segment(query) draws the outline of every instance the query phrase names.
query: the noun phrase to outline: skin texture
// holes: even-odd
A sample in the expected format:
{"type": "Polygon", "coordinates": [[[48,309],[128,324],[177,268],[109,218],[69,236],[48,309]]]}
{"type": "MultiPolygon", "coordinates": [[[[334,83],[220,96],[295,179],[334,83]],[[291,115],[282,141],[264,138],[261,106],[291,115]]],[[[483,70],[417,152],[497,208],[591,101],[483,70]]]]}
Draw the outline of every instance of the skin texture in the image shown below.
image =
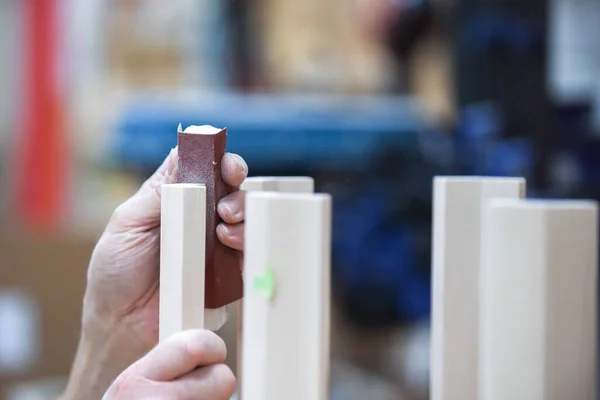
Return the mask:
{"type": "MultiPolygon", "coordinates": [[[[100,398],[117,376],[127,368],[127,382],[137,382],[133,377],[137,367],[128,367],[149,352],[158,342],[158,312],[161,184],[175,183],[177,179],[177,149],[173,149],[159,168],[141,187],[138,191],[115,210],[92,255],[88,271],[87,286],[83,302],[82,333],[68,385],[61,400],[100,398]]],[[[244,193],[236,190],[220,201],[217,210],[224,222],[217,227],[218,238],[224,244],[239,251],[241,263],[244,238],[244,193]]],[[[240,156],[228,153],[224,157],[222,163],[222,177],[228,185],[238,188],[247,176],[248,167],[240,156]]],[[[194,372],[192,380],[214,379],[211,374],[194,372]]],[[[197,397],[167,397],[177,400],[197,397]]],[[[218,371],[224,368],[216,367],[218,371]]]]}
{"type": "Polygon", "coordinates": [[[209,331],[194,330],[179,333],[166,340],[137,362],[125,370],[115,381],[104,395],[103,400],[181,399],[198,400],[206,399],[217,400],[229,400],[234,392],[236,383],[234,375],[228,367],[222,364],[226,356],[225,344],[217,335],[209,331]]]}

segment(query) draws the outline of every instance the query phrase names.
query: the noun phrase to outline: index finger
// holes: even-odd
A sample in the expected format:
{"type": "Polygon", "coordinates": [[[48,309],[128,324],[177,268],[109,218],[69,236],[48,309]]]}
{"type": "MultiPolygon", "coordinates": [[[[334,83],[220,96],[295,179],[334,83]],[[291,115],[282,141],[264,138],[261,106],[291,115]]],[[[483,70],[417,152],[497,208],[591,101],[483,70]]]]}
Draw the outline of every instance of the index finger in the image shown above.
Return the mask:
{"type": "Polygon", "coordinates": [[[138,372],[144,377],[150,380],[162,382],[170,381],[185,375],[199,367],[216,364],[224,362],[227,353],[225,344],[221,338],[211,331],[203,330],[190,330],[177,333],[158,345],[145,356],[138,361],[138,372]]]}
{"type": "Polygon", "coordinates": [[[223,180],[226,184],[235,188],[239,187],[244,181],[247,176],[248,172],[248,167],[246,163],[242,157],[236,154],[231,153],[227,153],[222,157],[221,168],[221,172],[223,180]]]}

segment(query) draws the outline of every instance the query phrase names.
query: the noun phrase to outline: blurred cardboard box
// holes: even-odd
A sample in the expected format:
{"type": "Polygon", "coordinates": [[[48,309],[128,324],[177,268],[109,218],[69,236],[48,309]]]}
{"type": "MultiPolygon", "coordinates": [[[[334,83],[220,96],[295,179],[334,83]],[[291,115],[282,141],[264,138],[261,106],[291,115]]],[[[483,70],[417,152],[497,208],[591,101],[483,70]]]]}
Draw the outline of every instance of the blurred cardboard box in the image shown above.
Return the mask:
{"type": "Polygon", "coordinates": [[[453,57],[450,39],[442,32],[437,30],[426,35],[416,49],[412,58],[407,66],[413,81],[408,82],[409,93],[421,99],[429,114],[433,120],[444,121],[451,121],[455,119],[457,111],[455,99],[453,76],[454,78],[453,57]]]}
{"type": "Polygon", "coordinates": [[[220,39],[223,34],[221,27],[224,23],[221,2],[214,2],[210,0],[178,0],[167,2],[160,0],[126,0],[112,3],[106,10],[106,28],[107,72],[112,87],[117,91],[164,89],[182,89],[215,86],[223,69],[220,47],[227,44],[220,39]]]}
{"type": "Polygon", "coordinates": [[[172,7],[167,7],[159,13],[152,13],[150,7],[145,7],[137,1],[125,1],[116,3],[107,13],[107,49],[108,67],[107,71],[114,89],[143,89],[161,87],[178,87],[181,83],[183,72],[183,63],[181,43],[177,43],[177,35],[167,35],[172,22],[166,17],[172,11],[172,7]]]}
{"type": "Polygon", "coordinates": [[[376,38],[369,36],[365,29],[360,10],[354,0],[325,1],[319,0],[261,0],[258,20],[255,25],[259,27],[258,41],[261,45],[262,65],[266,79],[271,86],[278,90],[325,91],[341,93],[373,93],[387,90],[395,79],[395,67],[388,52],[376,38]]]}
{"type": "Polygon", "coordinates": [[[87,267],[96,238],[92,237],[54,235],[40,236],[4,229],[0,235],[0,337],[0,399],[9,399],[9,389],[14,394],[15,384],[52,377],[67,378],[79,338],[82,300],[85,287],[87,267]]]}

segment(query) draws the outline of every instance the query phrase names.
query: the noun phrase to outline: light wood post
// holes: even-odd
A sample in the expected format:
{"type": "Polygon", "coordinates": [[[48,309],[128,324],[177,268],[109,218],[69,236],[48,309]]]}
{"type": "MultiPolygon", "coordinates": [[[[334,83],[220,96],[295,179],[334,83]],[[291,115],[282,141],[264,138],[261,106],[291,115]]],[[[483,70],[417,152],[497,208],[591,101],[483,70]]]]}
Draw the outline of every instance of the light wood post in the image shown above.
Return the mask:
{"type": "Polygon", "coordinates": [[[249,192],[246,199],[246,229],[244,283],[243,377],[241,394],[244,400],[324,400],[328,398],[329,380],[330,292],[331,196],[320,194],[294,194],[249,192]]]}
{"type": "Polygon", "coordinates": [[[160,265],[159,341],[162,341],[173,334],[182,330],[191,329],[200,329],[204,327],[205,250],[206,208],[206,189],[203,185],[191,184],[168,184],[162,186],[161,203],[161,240],[160,265]]]}
{"type": "Polygon", "coordinates": [[[520,178],[444,177],[437,177],[434,181],[433,240],[432,271],[433,269],[431,335],[431,361],[430,388],[432,400],[478,400],[478,348],[479,326],[480,278],[482,251],[482,217],[485,204],[490,198],[522,198],[525,192],[525,181],[520,178]]]}
{"type": "Polygon", "coordinates": [[[481,328],[481,371],[480,400],[596,400],[597,282],[597,248],[598,244],[597,203],[585,201],[519,201],[493,200],[487,208],[484,245],[485,251],[481,328]]]}

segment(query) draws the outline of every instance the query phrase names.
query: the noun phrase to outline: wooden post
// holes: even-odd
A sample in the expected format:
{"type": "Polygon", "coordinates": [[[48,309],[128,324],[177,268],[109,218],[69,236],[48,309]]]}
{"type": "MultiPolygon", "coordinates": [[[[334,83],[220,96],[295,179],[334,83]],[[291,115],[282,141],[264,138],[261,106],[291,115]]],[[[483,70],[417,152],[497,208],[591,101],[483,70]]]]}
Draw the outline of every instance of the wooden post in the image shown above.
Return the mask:
{"type": "Polygon", "coordinates": [[[246,178],[242,185],[240,186],[240,190],[249,191],[261,191],[277,192],[277,185],[275,177],[250,177],[246,178]]]}
{"type": "Polygon", "coordinates": [[[310,177],[300,177],[250,177],[246,179],[240,188],[241,190],[250,191],[297,193],[314,193],[314,180],[310,177]]]}
{"type": "Polygon", "coordinates": [[[330,293],[331,201],[330,195],[318,194],[294,194],[249,192],[246,198],[246,226],[244,280],[243,365],[242,398],[249,400],[324,400],[328,398],[329,375],[330,293]]]}
{"type": "Polygon", "coordinates": [[[485,249],[481,328],[481,371],[480,400],[596,400],[597,248],[598,244],[597,203],[585,201],[519,201],[493,200],[487,209],[484,241],[485,249]]]}
{"type": "Polygon", "coordinates": [[[275,179],[277,186],[277,192],[286,193],[314,193],[314,180],[309,177],[277,177],[275,179]]]}
{"type": "MultiPolygon", "coordinates": [[[[314,180],[310,177],[250,177],[245,180],[240,189],[249,192],[277,192],[300,193],[314,193],[314,180]]],[[[243,338],[242,334],[243,330],[243,301],[238,301],[238,307],[234,309],[231,321],[237,321],[237,341],[235,351],[237,355],[237,376],[238,388],[241,388],[242,376],[242,342],[243,338]]],[[[241,394],[239,394],[237,400],[241,400],[241,394]]]]}
{"type": "Polygon", "coordinates": [[[520,198],[524,196],[525,188],[525,180],[517,178],[440,177],[434,179],[433,244],[432,271],[433,269],[432,300],[431,368],[430,387],[432,400],[478,400],[478,346],[479,326],[480,278],[482,234],[482,216],[485,203],[492,198],[520,198]]]}
{"type": "Polygon", "coordinates": [[[198,184],[168,184],[162,186],[161,215],[160,289],[159,322],[159,340],[162,341],[178,331],[189,329],[199,329],[204,328],[204,305],[206,224],[206,187],[198,184]]]}

